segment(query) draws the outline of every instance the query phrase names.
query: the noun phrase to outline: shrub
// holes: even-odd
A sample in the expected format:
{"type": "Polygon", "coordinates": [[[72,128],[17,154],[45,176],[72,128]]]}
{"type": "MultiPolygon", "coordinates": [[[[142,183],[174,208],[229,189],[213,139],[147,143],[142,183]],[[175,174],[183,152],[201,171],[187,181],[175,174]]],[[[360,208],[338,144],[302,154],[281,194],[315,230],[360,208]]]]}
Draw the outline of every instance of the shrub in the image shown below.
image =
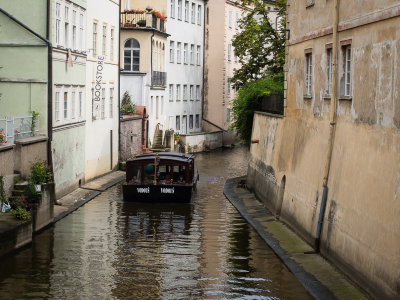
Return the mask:
{"type": "Polygon", "coordinates": [[[135,106],[131,101],[131,97],[127,91],[126,91],[123,96],[123,98],[121,104],[121,112],[126,114],[131,113],[133,114],[135,111],[135,106]]]}
{"type": "Polygon", "coordinates": [[[51,174],[50,174],[48,166],[46,162],[38,162],[31,165],[31,172],[30,181],[35,184],[40,184],[47,183],[51,178],[51,174]]]}
{"type": "Polygon", "coordinates": [[[31,213],[28,211],[20,207],[17,208],[12,210],[11,211],[17,219],[24,220],[30,220],[31,218],[31,213]]]}

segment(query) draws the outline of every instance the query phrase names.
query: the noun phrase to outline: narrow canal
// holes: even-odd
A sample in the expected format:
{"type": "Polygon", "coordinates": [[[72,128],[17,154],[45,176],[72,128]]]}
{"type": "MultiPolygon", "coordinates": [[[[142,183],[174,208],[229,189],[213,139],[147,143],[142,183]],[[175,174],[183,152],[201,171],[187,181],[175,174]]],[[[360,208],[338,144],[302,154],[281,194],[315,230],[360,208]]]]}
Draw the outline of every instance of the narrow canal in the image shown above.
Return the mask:
{"type": "Polygon", "coordinates": [[[285,299],[308,299],[312,298],[252,228],[244,220],[222,193],[226,178],[241,176],[246,173],[248,152],[244,147],[197,155],[196,161],[200,176],[198,189],[191,204],[181,205],[147,205],[122,202],[121,185],[111,188],[50,228],[36,235],[31,246],[0,260],[0,299],[285,299]]]}

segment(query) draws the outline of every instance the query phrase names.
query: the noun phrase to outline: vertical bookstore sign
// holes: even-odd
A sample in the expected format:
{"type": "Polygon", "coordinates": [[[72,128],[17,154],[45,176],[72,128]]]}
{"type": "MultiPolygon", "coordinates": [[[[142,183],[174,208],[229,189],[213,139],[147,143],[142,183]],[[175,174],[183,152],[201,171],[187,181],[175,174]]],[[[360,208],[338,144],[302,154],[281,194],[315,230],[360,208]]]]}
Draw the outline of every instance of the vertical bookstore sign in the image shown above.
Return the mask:
{"type": "Polygon", "coordinates": [[[93,118],[95,119],[100,117],[100,112],[102,96],[102,84],[103,78],[104,60],[104,56],[98,56],[97,60],[95,76],[95,83],[93,95],[93,118]]]}

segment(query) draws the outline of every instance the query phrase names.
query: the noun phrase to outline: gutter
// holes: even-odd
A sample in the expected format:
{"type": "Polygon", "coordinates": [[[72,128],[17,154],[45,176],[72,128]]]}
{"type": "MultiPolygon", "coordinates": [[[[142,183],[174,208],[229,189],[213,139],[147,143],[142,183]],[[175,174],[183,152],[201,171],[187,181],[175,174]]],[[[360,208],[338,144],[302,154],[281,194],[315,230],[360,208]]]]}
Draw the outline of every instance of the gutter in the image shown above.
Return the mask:
{"type": "Polygon", "coordinates": [[[13,21],[38,38],[47,44],[48,52],[48,75],[47,82],[48,86],[47,97],[48,95],[47,112],[48,117],[47,124],[48,122],[47,131],[48,131],[47,154],[48,165],[50,170],[51,175],[51,179],[54,183],[53,165],[52,154],[52,96],[52,87],[53,83],[52,78],[52,45],[49,39],[50,35],[50,0],[47,0],[47,21],[46,38],[43,37],[24,24],[2,9],[0,7],[0,11],[13,21]]]}
{"type": "Polygon", "coordinates": [[[118,5],[119,13],[119,21],[118,42],[118,162],[120,162],[120,148],[121,124],[120,119],[121,99],[120,87],[121,71],[121,2],[120,0],[118,5]]]}

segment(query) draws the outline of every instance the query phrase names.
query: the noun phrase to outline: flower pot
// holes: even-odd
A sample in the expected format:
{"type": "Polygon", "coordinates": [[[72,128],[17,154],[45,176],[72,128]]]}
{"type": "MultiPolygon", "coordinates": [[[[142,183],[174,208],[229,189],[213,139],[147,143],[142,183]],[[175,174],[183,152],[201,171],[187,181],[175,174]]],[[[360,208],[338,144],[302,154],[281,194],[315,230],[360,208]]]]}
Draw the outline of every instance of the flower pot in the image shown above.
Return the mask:
{"type": "Polygon", "coordinates": [[[40,184],[36,184],[35,187],[36,191],[39,192],[41,191],[41,185],[40,184]]]}

